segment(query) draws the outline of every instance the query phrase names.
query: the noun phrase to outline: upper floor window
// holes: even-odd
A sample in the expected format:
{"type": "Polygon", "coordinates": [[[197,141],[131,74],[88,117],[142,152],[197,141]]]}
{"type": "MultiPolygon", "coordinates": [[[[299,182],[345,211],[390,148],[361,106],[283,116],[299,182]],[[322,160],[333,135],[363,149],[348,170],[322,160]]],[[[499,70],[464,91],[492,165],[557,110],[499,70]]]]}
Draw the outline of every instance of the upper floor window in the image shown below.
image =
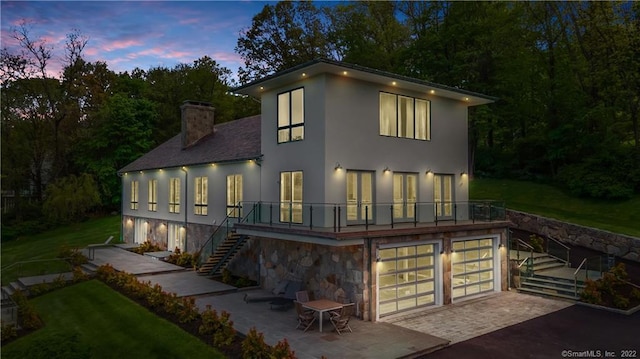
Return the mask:
{"type": "Polygon", "coordinates": [[[304,91],[303,87],[298,89],[282,93],[278,95],[278,143],[282,143],[287,142],[303,140],[304,136],[304,91]]]}
{"type": "Polygon", "coordinates": [[[194,213],[197,215],[207,215],[208,211],[208,177],[195,177],[195,204],[194,213]]]}
{"type": "Polygon", "coordinates": [[[426,100],[405,96],[380,92],[380,135],[425,140],[430,140],[430,102],[426,100]]]}
{"type": "Polygon", "coordinates": [[[157,180],[153,179],[148,181],[148,210],[153,212],[157,211],[157,180]]]}
{"type": "Polygon", "coordinates": [[[169,205],[169,213],[180,213],[180,178],[170,178],[169,205]]]}
{"type": "Polygon", "coordinates": [[[139,192],[139,181],[133,181],[132,180],[131,185],[130,207],[133,210],[138,210],[139,192]]]}

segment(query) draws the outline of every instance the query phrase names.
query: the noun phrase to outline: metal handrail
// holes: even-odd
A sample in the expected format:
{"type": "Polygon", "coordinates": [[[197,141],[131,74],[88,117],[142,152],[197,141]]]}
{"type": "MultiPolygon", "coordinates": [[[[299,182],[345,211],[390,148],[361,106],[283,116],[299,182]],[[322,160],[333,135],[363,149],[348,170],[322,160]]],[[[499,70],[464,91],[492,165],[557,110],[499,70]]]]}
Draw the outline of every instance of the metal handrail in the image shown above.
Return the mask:
{"type": "Polygon", "coordinates": [[[558,259],[564,262],[567,267],[570,267],[570,247],[562,243],[558,240],[550,236],[547,236],[548,240],[547,239],[546,252],[553,257],[558,259]],[[566,259],[560,258],[554,255],[550,252],[549,243],[550,243],[552,242],[562,247],[566,252],[566,259]]]}
{"type": "Polygon", "coordinates": [[[581,263],[578,267],[574,273],[574,294],[576,298],[578,295],[578,290],[577,277],[578,273],[585,264],[587,262],[587,258],[584,258],[581,263]]]}
{"type": "Polygon", "coordinates": [[[519,269],[522,265],[525,265],[523,264],[529,260],[529,257],[525,258],[518,266],[519,269]]]}

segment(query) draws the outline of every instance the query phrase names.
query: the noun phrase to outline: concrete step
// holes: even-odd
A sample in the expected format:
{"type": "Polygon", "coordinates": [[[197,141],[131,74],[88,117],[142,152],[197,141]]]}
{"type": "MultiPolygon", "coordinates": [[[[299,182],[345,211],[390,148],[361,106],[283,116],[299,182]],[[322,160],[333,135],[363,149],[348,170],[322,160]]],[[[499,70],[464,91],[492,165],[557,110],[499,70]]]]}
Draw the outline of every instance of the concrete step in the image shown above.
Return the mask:
{"type": "MultiPolygon", "coordinates": [[[[575,287],[570,288],[566,287],[557,286],[553,284],[547,284],[532,282],[523,282],[521,285],[521,289],[532,289],[547,292],[553,295],[558,294],[562,295],[575,296],[575,287]]],[[[580,290],[577,291],[580,293],[580,290]]]]}
{"type": "Polygon", "coordinates": [[[579,297],[576,297],[572,295],[561,294],[556,292],[553,292],[549,290],[542,290],[522,287],[517,289],[519,292],[533,294],[560,298],[572,300],[579,300],[579,297]]]}
{"type": "MultiPolygon", "coordinates": [[[[575,288],[575,282],[560,278],[546,277],[542,276],[534,275],[535,276],[523,279],[523,283],[535,283],[539,284],[557,286],[563,288],[575,288]]],[[[579,289],[583,289],[586,286],[582,283],[578,281],[577,286],[579,289]]]]}
{"type": "Polygon", "coordinates": [[[556,261],[554,262],[545,262],[541,264],[534,264],[533,268],[534,272],[538,271],[542,271],[548,269],[563,267],[565,267],[565,264],[561,262],[556,261]]]}

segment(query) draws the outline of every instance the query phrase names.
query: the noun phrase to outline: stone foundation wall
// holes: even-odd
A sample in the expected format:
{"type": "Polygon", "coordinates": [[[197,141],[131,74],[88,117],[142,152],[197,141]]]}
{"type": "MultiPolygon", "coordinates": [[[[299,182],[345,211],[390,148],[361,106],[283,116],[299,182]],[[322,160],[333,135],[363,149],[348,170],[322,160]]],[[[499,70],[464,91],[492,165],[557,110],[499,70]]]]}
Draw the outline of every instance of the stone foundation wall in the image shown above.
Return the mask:
{"type": "Polygon", "coordinates": [[[234,274],[252,275],[255,281],[259,276],[259,282],[264,289],[272,290],[281,280],[301,281],[305,290],[312,291],[316,298],[330,298],[357,303],[360,309],[364,307],[363,293],[366,285],[363,276],[366,271],[363,260],[363,246],[354,246],[338,247],[258,237],[252,237],[247,241],[242,251],[230,264],[228,268],[234,274]]]}
{"type": "Polygon", "coordinates": [[[640,238],[619,234],[593,228],[581,226],[531,214],[511,210],[507,210],[508,219],[519,229],[552,237],[566,244],[580,246],[592,249],[626,259],[640,262],[640,238]]]}

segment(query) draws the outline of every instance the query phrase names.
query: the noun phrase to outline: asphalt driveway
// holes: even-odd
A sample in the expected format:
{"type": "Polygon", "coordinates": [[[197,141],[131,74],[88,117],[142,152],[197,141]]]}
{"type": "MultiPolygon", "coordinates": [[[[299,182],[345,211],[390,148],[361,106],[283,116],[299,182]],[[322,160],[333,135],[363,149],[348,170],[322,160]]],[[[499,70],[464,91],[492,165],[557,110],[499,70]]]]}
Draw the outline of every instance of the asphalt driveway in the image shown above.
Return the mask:
{"type": "Polygon", "coordinates": [[[640,311],[628,316],[578,305],[573,306],[459,343],[422,357],[426,359],[495,358],[519,358],[529,358],[542,359],[588,357],[640,358],[640,311]]]}

